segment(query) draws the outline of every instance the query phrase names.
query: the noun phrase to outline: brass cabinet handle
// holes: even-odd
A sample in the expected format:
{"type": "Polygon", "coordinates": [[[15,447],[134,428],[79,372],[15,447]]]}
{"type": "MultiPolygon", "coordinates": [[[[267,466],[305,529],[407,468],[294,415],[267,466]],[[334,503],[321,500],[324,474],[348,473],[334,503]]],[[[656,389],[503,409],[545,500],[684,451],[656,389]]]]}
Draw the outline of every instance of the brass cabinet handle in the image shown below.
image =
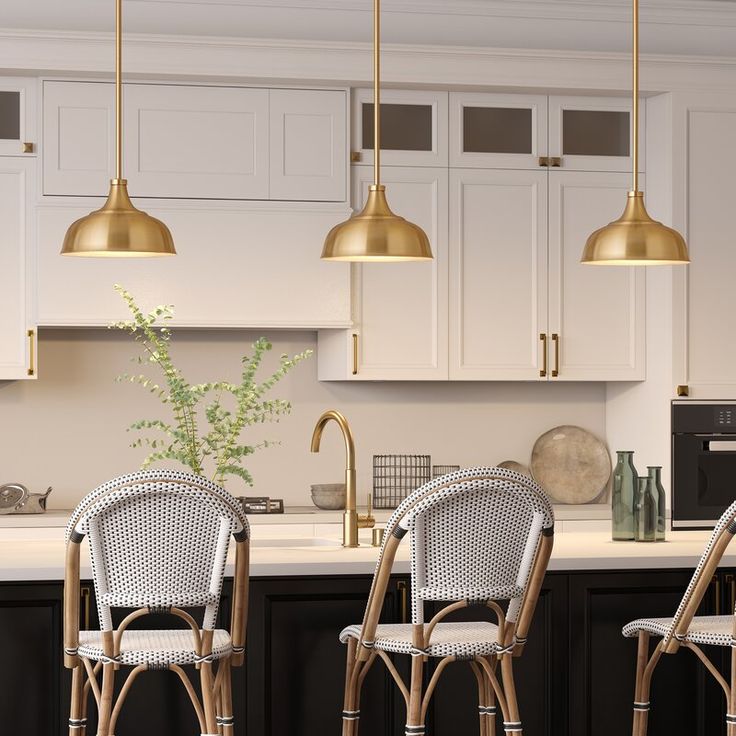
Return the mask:
{"type": "Polygon", "coordinates": [[[539,372],[539,377],[546,377],[548,368],[547,347],[547,337],[546,333],[540,333],[539,338],[542,343],[542,368],[539,372]]]}
{"type": "Polygon", "coordinates": [[[27,375],[31,376],[35,375],[35,338],[34,340],[35,332],[32,328],[27,331],[27,336],[29,339],[29,366],[27,370],[27,375]]]}
{"type": "Polygon", "coordinates": [[[549,157],[545,156],[540,156],[538,159],[538,165],[541,167],[547,167],[550,165],[550,161],[549,157]]]}
{"type": "Polygon", "coordinates": [[[34,143],[30,142],[23,142],[22,145],[22,153],[33,153],[35,148],[34,143]]]}
{"type": "Polygon", "coordinates": [[[715,604],[715,615],[721,615],[721,583],[719,575],[715,575],[712,579],[712,585],[714,586],[715,604]]]}
{"type": "Polygon", "coordinates": [[[397,583],[397,590],[400,596],[400,613],[401,623],[408,623],[408,594],[407,583],[403,580],[399,580],[397,583]]]}
{"type": "Polygon", "coordinates": [[[736,609],[736,576],[730,573],[725,575],[725,581],[729,588],[729,613],[733,613],[736,609]]]}
{"type": "Polygon", "coordinates": [[[80,590],[80,595],[83,602],[83,630],[90,630],[90,603],[91,591],[88,586],[83,586],[80,590]]]}
{"type": "Polygon", "coordinates": [[[553,167],[561,167],[561,157],[549,157],[548,162],[548,166],[553,167]]]}
{"type": "Polygon", "coordinates": [[[358,375],[358,334],[353,332],[352,336],[353,358],[353,362],[352,375],[358,375]]]}
{"type": "Polygon", "coordinates": [[[355,163],[363,161],[362,160],[362,153],[359,151],[352,151],[351,154],[350,158],[351,162],[355,163]]]}
{"type": "Polygon", "coordinates": [[[551,373],[552,377],[559,377],[560,355],[560,341],[559,334],[554,333],[550,336],[554,344],[554,367],[551,373]]]}

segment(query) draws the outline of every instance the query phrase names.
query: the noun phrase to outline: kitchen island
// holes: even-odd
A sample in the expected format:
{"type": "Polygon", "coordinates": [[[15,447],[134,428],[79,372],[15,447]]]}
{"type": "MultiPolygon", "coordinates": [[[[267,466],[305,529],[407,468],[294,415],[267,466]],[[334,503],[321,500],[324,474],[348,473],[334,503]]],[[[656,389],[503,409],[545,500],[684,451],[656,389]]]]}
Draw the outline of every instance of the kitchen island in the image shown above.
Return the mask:
{"type": "MultiPolygon", "coordinates": [[[[569,521],[559,521],[554,550],[526,650],[517,665],[519,695],[526,736],[618,736],[629,732],[636,643],[621,637],[620,626],[635,617],[672,615],[709,536],[707,532],[670,532],[667,543],[611,543],[607,520],[569,521]]],[[[253,518],[247,665],[235,674],[236,736],[317,736],[339,734],[344,652],[336,637],[342,627],[361,620],[377,556],[376,548],[343,549],[339,544],[339,513],[253,518]]],[[[63,569],[63,527],[49,518],[0,526],[0,644],[5,653],[0,723],[22,722],[29,736],[66,734],[69,678],[61,664],[61,612],[63,569]]],[[[716,736],[722,732],[723,698],[688,651],[664,661],[654,680],[650,736],[669,734],[716,736]]],[[[123,709],[116,736],[139,732],[135,714],[147,713],[146,732],[164,734],[197,734],[196,724],[177,679],[168,673],[150,673],[131,690],[130,707],[123,709]],[[156,711],[152,704],[166,702],[166,713],[156,711]]],[[[434,696],[427,734],[446,736],[477,733],[474,678],[466,665],[458,662],[447,669],[434,696]]],[[[404,702],[379,664],[367,676],[362,706],[362,733],[367,736],[403,734],[404,702]]],[[[736,546],[726,556],[704,602],[703,613],[733,612],[736,595],[736,546]]],[[[401,546],[387,594],[383,621],[408,621],[408,544],[401,546]]],[[[81,614],[93,628],[97,623],[92,590],[89,582],[83,583],[81,614]]],[[[226,583],[220,617],[225,626],[230,614],[230,584],[226,583]]],[[[82,579],[90,581],[89,563],[83,556],[82,579]]],[[[153,619],[150,626],[167,626],[166,621],[153,619]]],[[[463,615],[478,615],[478,609],[467,609],[463,615]]],[[[389,514],[382,512],[377,523],[382,524],[389,514]]]]}

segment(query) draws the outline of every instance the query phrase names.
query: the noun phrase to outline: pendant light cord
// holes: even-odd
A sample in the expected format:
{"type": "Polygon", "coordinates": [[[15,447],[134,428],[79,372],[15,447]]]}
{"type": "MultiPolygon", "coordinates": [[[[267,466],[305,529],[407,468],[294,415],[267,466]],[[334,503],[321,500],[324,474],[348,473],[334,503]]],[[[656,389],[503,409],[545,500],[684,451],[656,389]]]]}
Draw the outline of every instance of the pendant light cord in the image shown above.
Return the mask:
{"type": "Polygon", "coordinates": [[[116,44],[115,51],[116,55],[115,66],[115,93],[116,115],[116,180],[122,179],[122,87],[121,80],[122,58],[122,0],[116,0],[116,36],[115,40],[116,44]]]}
{"type": "Polygon", "coordinates": [[[374,81],[374,183],[376,187],[380,185],[380,0],[374,0],[374,47],[373,51],[374,81]]]}
{"type": "Polygon", "coordinates": [[[632,134],[633,144],[633,156],[632,158],[633,170],[632,184],[634,193],[638,191],[639,146],[639,0],[633,0],[633,52],[632,105],[633,130],[632,134]]]}

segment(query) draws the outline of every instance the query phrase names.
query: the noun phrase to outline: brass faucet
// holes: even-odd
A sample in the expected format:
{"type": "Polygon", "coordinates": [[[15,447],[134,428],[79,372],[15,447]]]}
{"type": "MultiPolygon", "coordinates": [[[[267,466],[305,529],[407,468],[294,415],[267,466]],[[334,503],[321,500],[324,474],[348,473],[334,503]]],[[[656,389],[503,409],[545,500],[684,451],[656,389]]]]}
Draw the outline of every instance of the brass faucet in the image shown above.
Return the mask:
{"type": "Polygon", "coordinates": [[[358,534],[358,528],[371,528],[376,524],[371,512],[371,497],[368,495],[368,514],[364,516],[357,514],[356,472],[355,465],[355,446],[353,436],[349,424],[343,415],[335,410],[328,410],[321,415],[314,429],[311,441],[311,453],[319,452],[322,433],[325,426],[330,420],[334,420],[340,428],[345,443],[346,453],[345,483],[346,487],[346,503],[343,518],[343,547],[359,547],[358,534]]]}

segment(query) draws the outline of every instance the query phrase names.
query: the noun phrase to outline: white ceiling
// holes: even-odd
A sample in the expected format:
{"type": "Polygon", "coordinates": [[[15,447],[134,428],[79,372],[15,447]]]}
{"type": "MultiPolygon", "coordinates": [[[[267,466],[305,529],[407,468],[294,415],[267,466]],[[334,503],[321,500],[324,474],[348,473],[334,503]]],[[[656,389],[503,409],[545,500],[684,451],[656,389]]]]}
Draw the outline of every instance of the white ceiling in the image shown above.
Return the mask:
{"type": "MultiPolygon", "coordinates": [[[[621,0],[383,0],[383,40],[389,43],[573,50],[626,51],[630,46],[630,2],[621,0]]],[[[140,33],[283,39],[338,42],[370,41],[372,0],[124,0],[125,30],[140,33]]],[[[736,2],[732,0],[642,0],[642,51],[647,54],[736,55],[736,2]]],[[[111,31],[113,26],[113,0],[0,0],[0,28],[81,31],[111,31]]]]}

